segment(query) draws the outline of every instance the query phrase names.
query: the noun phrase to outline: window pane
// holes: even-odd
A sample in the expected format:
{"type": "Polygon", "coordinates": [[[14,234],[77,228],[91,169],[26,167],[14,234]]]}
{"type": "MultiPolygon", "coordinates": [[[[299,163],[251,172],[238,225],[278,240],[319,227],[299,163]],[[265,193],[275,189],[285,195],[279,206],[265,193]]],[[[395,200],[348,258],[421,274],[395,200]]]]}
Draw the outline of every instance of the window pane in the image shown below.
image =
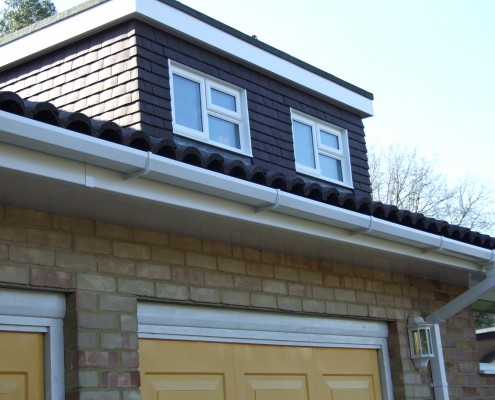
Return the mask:
{"type": "Polygon", "coordinates": [[[314,147],[312,131],[312,127],[293,120],[294,140],[296,163],[304,165],[312,168],[316,168],[314,156],[314,147]]]}
{"type": "Polygon", "coordinates": [[[336,159],[326,156],[320,154],[319,157],[320,167],[321,171],[321,175],[339,181],[343,181],[342,164],[340,160],[336,159]]]}
{"type": "Polygon", "coordinates": [[[214,104],[222,107],[232,111],[237,111],[236,108],[236,101],[235,96],[230,95],[220,91],[212,88],[211,91],[211,99],[213,103],[214,104]]]}
{"type": "Polygon", "coordinates": [[[339,150],[340,148],[339,143],[339,139],[337,135],[326,132],[322,130],[320,130],[320,138],[322,145],[333,148],[339,150]]]}
{"type": "Polygon", "coordinates": [[[203,131],[202,123],[201,110],[200,85],[199,83],[177,75],[173,75],[174,95],[174,102],[175,122],[180,125],[188,127],[199,131],[203,131]]]}
{"type": "Polygon", "coordinates": [[[239,125],[210,115],[208,117],[209,125],[210,139],[216,142],[233,147],[240,149],[239,125]]]}

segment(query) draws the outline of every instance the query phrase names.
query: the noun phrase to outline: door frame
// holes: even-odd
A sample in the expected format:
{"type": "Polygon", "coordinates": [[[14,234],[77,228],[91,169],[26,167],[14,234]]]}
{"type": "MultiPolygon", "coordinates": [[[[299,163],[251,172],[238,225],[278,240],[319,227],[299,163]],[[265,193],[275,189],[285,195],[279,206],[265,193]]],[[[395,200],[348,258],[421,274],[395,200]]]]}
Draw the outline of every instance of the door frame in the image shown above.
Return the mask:
{"type": "Polygon", "coordinates": [[[145,339],[181,340],[274,345],[361,349],[377,349],[383,400],[393,400],[393,390],[387,342],[388,327],[386,322],[281,313],[227,309],[222,308],[139,302],[137,310],[138,322],[138,337],[145,339]]]}
{"type": "Polygon", "coordinates": [[[44,385],[45,399],[57,400],[65,398],[65,386],[63,324],[66,308],[65,296],[61,294],[4,289],[0,289],[0,331],[23,332],[32,332],[43,333],[44,376],[44,385]]]}

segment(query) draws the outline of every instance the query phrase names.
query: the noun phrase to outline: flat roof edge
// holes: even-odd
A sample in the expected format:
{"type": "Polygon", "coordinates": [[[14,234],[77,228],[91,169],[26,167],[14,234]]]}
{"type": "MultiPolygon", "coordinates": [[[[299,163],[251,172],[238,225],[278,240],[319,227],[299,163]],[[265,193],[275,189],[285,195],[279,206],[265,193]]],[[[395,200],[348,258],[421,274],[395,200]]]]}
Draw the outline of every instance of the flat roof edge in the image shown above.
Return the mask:
{"type": "Polygon", "coordinates": [[[230,55],[245,62],[256,66],[324,96],[352,110],[362,117],[373,116],[372,102],[373,94],[292,56],[191,8],[175,0],[90,0],[84,3],[6,36],[0,39],[0,70],[7,68],[61,46],[86,35],[100,31],[117,23],[134,18],[155,22],[159,26],[181,32],[185,36],[230,55]],[[160,7],[175,11],[175,17],[180,17],[189,23],[176,24],[176,19],[169,16],[167,12],[160,12],[160,7]],[[198,34],[208,27],[212,40],[198,34]],[[92,14],[91,9],[99,6],[106,8],[92,14]],[[73,17],[81,19],[77,24],[67,22],[73,17]],[[232,46],[225,48],[224,42],[227,37],[232,46]],[[31,35],[36,35],[35,46],[31,35]],[[274,60],[278,63],[273,70],[274,60]],[[222,40],[218,40],[220,35],[224,36],[222,40]],[[88,16],[87,21],[82,19],[88,16]]]}

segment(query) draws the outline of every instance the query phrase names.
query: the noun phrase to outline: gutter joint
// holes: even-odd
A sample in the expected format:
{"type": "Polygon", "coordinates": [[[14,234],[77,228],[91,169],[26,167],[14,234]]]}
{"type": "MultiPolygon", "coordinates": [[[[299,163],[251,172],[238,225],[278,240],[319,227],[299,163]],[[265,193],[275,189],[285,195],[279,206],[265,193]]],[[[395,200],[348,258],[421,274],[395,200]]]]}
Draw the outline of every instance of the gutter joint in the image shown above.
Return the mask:
{"type": "Polygon", "coordinates": [[[141,177],[146,175],[150,172],[151,168],[151,156],[152,154],[149,150],[147,153],[147,158],[146,162],[145,167],[134,172],[130,173],[124,173],[124,180],[127,180],[136,178],[141,177]]]}

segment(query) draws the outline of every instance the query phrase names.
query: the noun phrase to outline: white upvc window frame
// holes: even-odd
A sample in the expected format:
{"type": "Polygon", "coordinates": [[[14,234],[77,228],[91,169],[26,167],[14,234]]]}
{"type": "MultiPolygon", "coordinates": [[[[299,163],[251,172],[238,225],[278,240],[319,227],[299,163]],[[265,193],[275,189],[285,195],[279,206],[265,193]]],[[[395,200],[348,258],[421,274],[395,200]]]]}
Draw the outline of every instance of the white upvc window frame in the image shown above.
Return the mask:
{"type": "Polygon", "coordinates": [[[387,340],[389,331],[386,322],[344,319],[328,317],[295,315],[281,313],[226,309],[208,307],[138,302],[137,312],[138,320],[138,338],[151,339],[249,344],[261,344],[285,346],[363,349],[377,349],[383,400],[393,400],[393,390],[387,340]]]}
{"type": "Polygon", "coordinates": [[[294,147],[294,151],[296,162],[296,171],[303,174],[350,188],[353,188],[351,168],[349,147],[347,130],[321,120],[304,113],[297,110],[291,109],[292,130],[294,147]],[[312,132],[313,152],[314,168],[298,162],[296,152],[296,140],[294,128],[294,121],[310,127],[312,132]],[[341,162],[342,180],[334,179],[324,175],[321,169],[319,155],[325,156],[341,162]],[[321,130],[337,137],[339,149],[324,145],[321,138],[321,130]]]}
{"type": "Polygon", "coordinates": [[[61,294],[46,293],[4,289],[0,289],[0,331],[19,332],[30,332],[43,333],[43,348],[45,378],[44,380],[45,400],[57,400],[65,398],[65,387],[63,321],[66,309],[65,296],[61,294]]]}
{"type": "Polygon", "coordinates": [[[240,153],[247,156],[252,156],[247,100],[247,95],[246,90],[226,82],[220,80],[169,59],[170,88],[173,120],[172,122],[174,133],[216,146],[233,152],[240,153]],[[179,76],[199,84],[200,89],[201,115],[202,130],[197,130],[187,126],[179,124],[176,117],[176,107],[173,75],[179,76]],[[212,139],[210,134],[209,121],[209,116],[217,118],[237,125],[239,130],[239,148],[212,139]],[[236,109],[235,111],[225,108],[215,104],[212,99],[212,89],[217,90],[231,96],[235,99],[236,109]]]}

